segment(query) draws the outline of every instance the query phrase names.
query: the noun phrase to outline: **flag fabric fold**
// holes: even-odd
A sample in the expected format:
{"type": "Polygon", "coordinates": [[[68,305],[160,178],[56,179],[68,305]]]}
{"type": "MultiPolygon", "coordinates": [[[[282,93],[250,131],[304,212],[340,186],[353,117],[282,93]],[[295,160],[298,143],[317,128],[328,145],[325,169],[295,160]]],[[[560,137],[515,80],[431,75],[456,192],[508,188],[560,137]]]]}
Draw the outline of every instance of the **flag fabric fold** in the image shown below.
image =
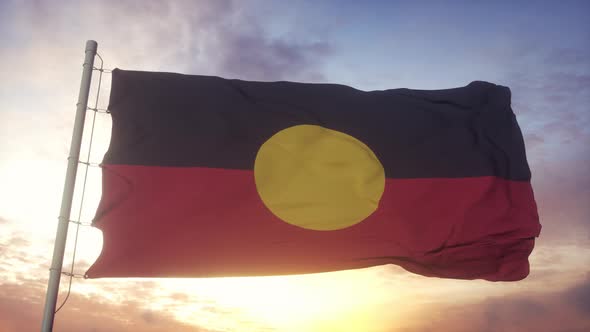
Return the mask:
{"type": "Polygon", "coordinates": [[[200,277],[278,275],[322,272],[394,264],[424,276],[501,281],[520,280],[529,274],[528,257],[541,228],[534,199],[522,135],[510,106],[510,89],[485,82],[473,82],[462,88],[429,91],[404,89],[365,92],[341,85],[282,82],[253,82],[204,76],[116,70],[113,75],[109,109],[113,122],[111,143],[103,161],[103,193],[93,224],[104,233],[102,253],[87,272],[87,277],[200,277]]]}

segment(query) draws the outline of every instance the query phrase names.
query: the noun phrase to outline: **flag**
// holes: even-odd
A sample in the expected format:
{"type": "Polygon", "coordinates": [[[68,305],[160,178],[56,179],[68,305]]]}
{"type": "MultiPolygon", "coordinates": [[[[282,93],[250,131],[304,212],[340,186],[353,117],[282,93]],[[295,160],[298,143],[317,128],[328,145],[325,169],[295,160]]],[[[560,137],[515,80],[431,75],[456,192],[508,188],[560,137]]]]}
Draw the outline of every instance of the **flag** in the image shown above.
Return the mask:
{"type": "Polygon", "coordinates": [[[87,277],[203,277],[302,274],[395,264],[411,272],[432,277],[502,281],[520,280],[529,274],[528,257],[541,228],[531,185],[523,138],[510,104],[511,94],[509,88],[477,80],[464,87],[442,90],[395,89],[365,92],[344,85],[283,82],[255,82],[207,76],[113,70],[109,110],[112,117],[112,137],[102,164],[103,192],[93,225],[104,233],[102,253],[87,272],[87,277]]]}

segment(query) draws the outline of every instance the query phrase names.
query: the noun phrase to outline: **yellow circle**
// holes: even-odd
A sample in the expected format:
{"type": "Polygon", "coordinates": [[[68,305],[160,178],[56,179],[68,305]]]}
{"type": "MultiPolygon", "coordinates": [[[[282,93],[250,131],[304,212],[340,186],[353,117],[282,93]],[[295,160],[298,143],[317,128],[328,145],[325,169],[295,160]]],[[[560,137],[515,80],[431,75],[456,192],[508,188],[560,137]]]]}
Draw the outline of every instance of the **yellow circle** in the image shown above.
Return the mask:
{"type": "Polygon", "coordinates": [[[255,160],[254,173],[257,190],[263,202],[272,213],[289,224],[308,229],[321,231],[342,229],[361,222],[376,210],[384,190],[385,178],[383,167],[371,149],[358,139],[344,133],[313,125],[299,125],[282,130],[274,135],[260,147],[255,160]]]}

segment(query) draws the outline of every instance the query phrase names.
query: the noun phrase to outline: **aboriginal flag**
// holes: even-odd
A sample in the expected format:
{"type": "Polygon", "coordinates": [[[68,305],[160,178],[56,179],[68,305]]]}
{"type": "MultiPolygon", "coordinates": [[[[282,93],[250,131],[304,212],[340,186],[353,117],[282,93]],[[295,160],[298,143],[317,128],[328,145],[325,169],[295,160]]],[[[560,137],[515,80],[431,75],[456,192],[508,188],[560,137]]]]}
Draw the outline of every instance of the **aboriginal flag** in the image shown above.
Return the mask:
{"type": "Polygon", "coordinates": [[[118,70],[113,71],[109,110],[113,120],[111,143],[102,163],[103,193],[93,225],[103,232],[103,252],[87,272],[87,277],[202,277],[301,274],[395,264],[411,272],[434,277],[503,281],[520,280],[529,274],[528,257],[541,230],[531,185],[523,138],[510,105],[510,89],[478,80],[460,88],[432,91],[403,89],[364,92],[344,85],[283,82],[255,82],[203,76],[118,70]]]}

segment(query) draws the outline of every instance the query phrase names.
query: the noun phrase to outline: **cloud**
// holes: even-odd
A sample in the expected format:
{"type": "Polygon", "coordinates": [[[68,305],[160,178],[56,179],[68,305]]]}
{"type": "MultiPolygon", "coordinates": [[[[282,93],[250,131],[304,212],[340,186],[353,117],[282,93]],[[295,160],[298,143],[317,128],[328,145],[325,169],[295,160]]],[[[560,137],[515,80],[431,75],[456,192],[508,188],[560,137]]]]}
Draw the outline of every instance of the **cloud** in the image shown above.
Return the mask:
{"type": "Polygon", "coordinates": [[[544,332],[563,331],[584,331],[590,328],[590,318],[588,314],[590,279],[562,292],[548,292],[544,293],[522,292],[508,296],[494,296],[479,302],[471,302],[458,305],[440,304],[430,305],[424,308],[421,315],[414,316],[414,326],[403,331],[409,332],[428,331],[474,331],[491,332],[502,331],[509,332],[532,331],[544,332]],[[587,291],[581,296],[573,296],[581,290],[587,291]],[[427,312],[431,315],[423,316],[427,312]]]}
{"type": "MultiPolygon", "coordinates": [[[[55,321],[55,330],[67,332],[86,331],[106,332],[129,331],[163,332],[167,331],[192,332],[205,332],[209,330],[185,324],[177,321],[168,313],[163,311],[159,312],[144,309],[144,305],[136,302],[126,302],[118,304],[113,304],[99,301],[95,298],[72,294],[66,306],[57,313],[55,321]]],[[[22,331],[27,332],[38,331],[41,325],[43,305],[43,291],[37,287],[33,288],[28,285],[8,284],[0,284],[0,332],[22,331]]]]}
{"type": "Polygon", "coordinates": [[[313,72],[317,63],[332,53],[332,49],[329,43],[323,42],[295,43],[282,39],[272,39],[265,36],[261,28],[257,27],[250,33],[238,32],[224,27],[218,31],[220,39],[224,41],[219,45],[220,53],[220,68],[230,77],[242,77],[255,80],[323,80],[323,76],[317,72],[313,72]]]}
{"type": "Polygon", "coordinates": [[[170,299],[174,301],[185,302],[189,300],[189,296],[187,294],[181,293],[173,293],[170,295],[170,299]]]}
{"type": "Polygon", "coordinates": [[[248,12],[248,7],[232,1],[203,1],[193,2],[181,1],[168,5],[146,6],[142,3],[130,6],[113,4],[115,8],[102,8],[104,12],[114,13],[121,20],[133,16],[134,28],[123,31],[125,40],[143,40],[143,43],[130,47],[129,52],[140,49],[153,50],[152,57],[159,53],[163,61],[180,64],[186,73],[200,73],[252,80],[314,80],[323,79],[318,67],[334,50],[328,42],[316,40],[317,35],[309,40],[296,41],[271,35],[263,27],[260,22],[262,18],[248,12]],[[148,38],[136,35],[139,31],[142,35],[148,32],[148,38]]]}
{"type": "Polygon", "coordinates": [[[590,53],[589,49],[569,48],[561,48],[557,49],[553,49],[543,56],[543,62],[548,65],[556,65],[554,64],[577,66],[588,66],[590,53]]]}
{"type": "Polygon", "coordinates": [[[33,265],[39,261],[39,257],[35,255],[28,251],[28,247],[29,247],[31,243],[28,239],[24,238],[22,234],[15,233],[11,232],[8,236],[4,238],[0,244],[0,252],[3,252],[2,259],[3,264],[14,265],[33,265]]]}
{"type": "Polygon", "coordinates": [[[29,242],[26,238],[19,236],[13,236],[8,242],[7,246],[8,245],[12,247],[24,247],[30,245],[30,240],[29,242]]]}
{"type": "Polygon", "coordinates": [[[588,94],[590,91],[590,74],[564,71],[550,72],[546,77],[547,79],[545,83],[541,85],[541,89],[549,91],[553,90],[564,93],[579,94],[588,94]]]}
{"type": "Polygon", "coordinates": [[[585,282],[572,288],[565,293],[564,298],[574,307],[581,313],[587,315],[587,317],[590,317],[590,277],[585,282]]]}
{"type": "MultiPolygon", "coordinates": [[[[79,57],[82,44],[72,44],[81,34],[96,38],[99,43],[99,52],[104,54],[106,59],[116,61],[106,64],[110,66],[124,66],[130,69],[141,69],[142,64],[149,64],[148,70],[178,70],[196,74],[203,73],[230,76],[234,78],[265,80],[289,80],[321,77],[318,65],[333,52],[329,42],[319,40],[317,35],[298,41],[273,35],[260,24],[264,18],[256,14],[251,7],[241,2],[225,0],[221,1],[212,0],[163,2],[159,1],[116,1],[112,0],[94,3],[66,1],[67,6],[57,6],[43,2],[25,3],[15,9],[20,22],[36,22],[31,24],[19,23],[23,29],[35,32],[36,39],[25,45],[21,45],[20,49],[37,49],[44,44],[44,40],[67,45],[65,48],[46,47],[50,55],[63,56],[65,49],[71,50],[72,54],[79,57]],[[79,26],[81,31],[69,29],[72,25],[79,26]],[[89,17],[82,13],[93,13],[89,17]],[[105,50],[100,48],[104,42],[105,50]]],[[[28,60],[41,61],[33,53],[28,60]]]]}

